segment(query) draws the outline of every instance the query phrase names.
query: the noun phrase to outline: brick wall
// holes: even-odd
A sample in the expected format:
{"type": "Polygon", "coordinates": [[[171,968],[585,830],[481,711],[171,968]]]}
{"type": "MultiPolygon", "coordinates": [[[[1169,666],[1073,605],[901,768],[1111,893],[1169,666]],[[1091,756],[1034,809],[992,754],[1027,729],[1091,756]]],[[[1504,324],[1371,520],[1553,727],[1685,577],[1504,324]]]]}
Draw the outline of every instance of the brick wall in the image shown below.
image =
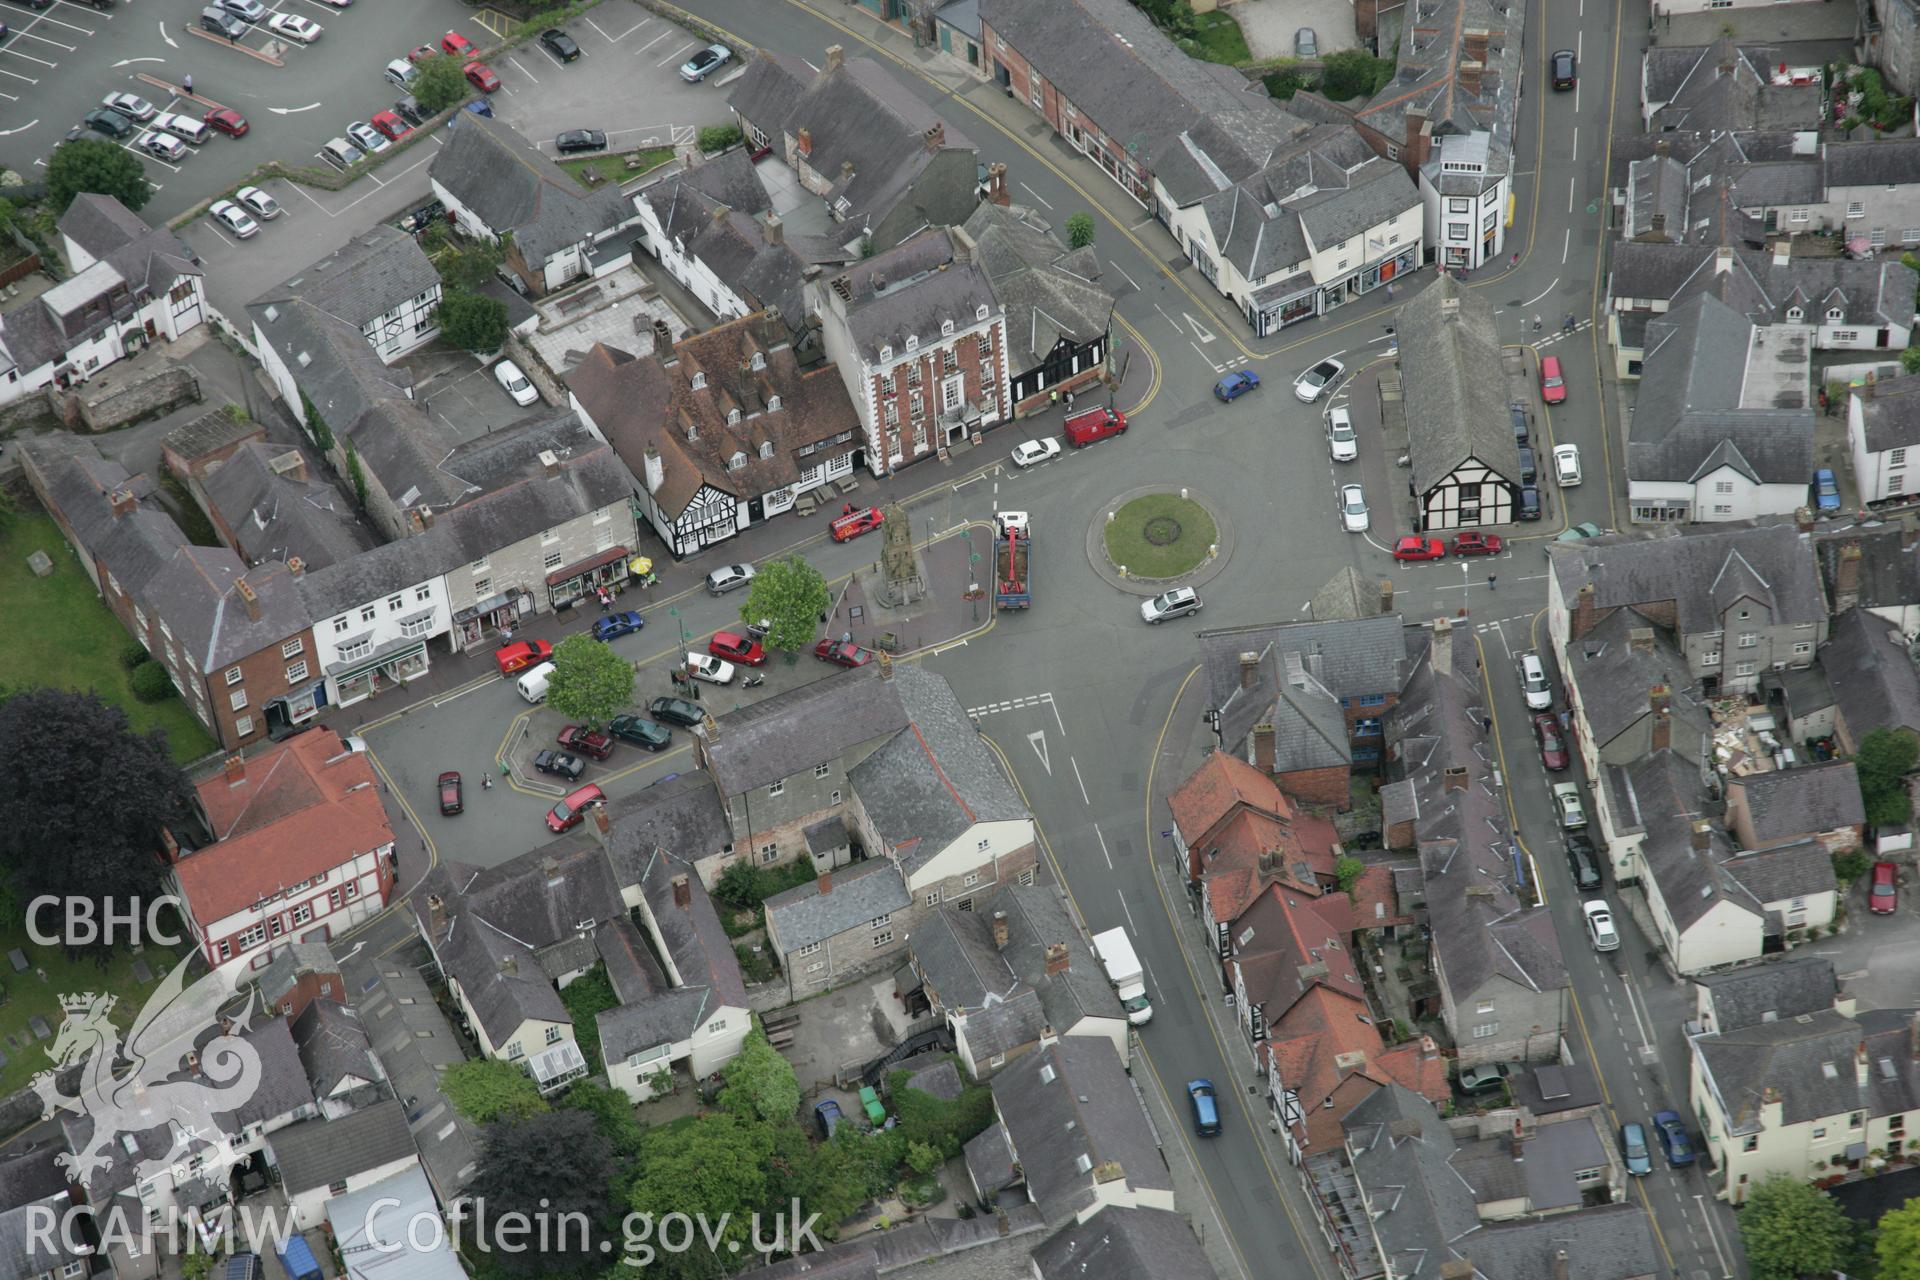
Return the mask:
{"type": "Polygon", "coordinates": [[[186,404],[198,403],[203,399],[197,374],[188,366],[170,363],[123,380],[105,373],[58,399],[58,411],[70,427],[96,432],[104,431],[165,413],[186,404]],[[105,379],[110,386],[103,394],[98,384],[105,379]]]}
{"type": "Polygon", "coordinates": [[[936,885],[924,884],[914,890],[916,909],[926,907],[928,897],[938,891],[942,905],[952,906],[978,897],[999,885],[1018,883],[1023,875],[1037,872],[1038,857],[1036,845],[1031,844],[1002,856],[997,865],[985,864],[974,872],[947,877],[936,885]],[[978,874],[978,879],[972,884],[967,883],[968,874],[978,874]]]}
{"type": "Polygon", "coordinates": [[[870,373],[870,389],[882,450],[886,455],[901,454],[904,465],[933,454],[944,444],[944,431],[939,421],[944,409],[942,385],[955,374],[962,378],[961,400],[962,406],[982,401],[984,384],[992,382],[992,402],[1003,411],[1010,390],[999,376],[1005,340],[1004,322],[997,317],[988,329],[919,350],[912,358],[870,373]],[[918,422],[924,426],[916,426],[914,402],[916,391],[919,398],[918,422]],[[944,357],[951,350],[955,363],[949,368],[944,357]],[[889,422],[886,408],[892,405],[894,418],[889,422]]]}
{"type": "Polygon", "coordinates": [[[1294,771],[1275,775],[1275,782],[1286,795],[1303,804],[1317,806],[1331,806],[1343,811],[1350,807],[1349,769],[1344,766],[1331,766],[1319,769],[1294,771]]]}

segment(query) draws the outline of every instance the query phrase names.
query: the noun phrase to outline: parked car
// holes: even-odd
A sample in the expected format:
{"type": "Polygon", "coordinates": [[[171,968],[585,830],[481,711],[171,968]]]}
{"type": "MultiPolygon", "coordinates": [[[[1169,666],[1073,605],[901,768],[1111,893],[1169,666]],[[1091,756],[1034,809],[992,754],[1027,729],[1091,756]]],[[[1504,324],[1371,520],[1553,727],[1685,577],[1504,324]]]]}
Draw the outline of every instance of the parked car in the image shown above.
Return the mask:
{"type": "Polygon", "coordinates": [[[581,49],[575,40],[559,28],[550,28],[540,33],[539,40],[541,45],[563,63],[569,63],[581,57],[581,49]]]}
{"type": "Polygon", "coordinates": [[[1524,484],[1521,488],[1516,518],[1521,521],[1539,521],[1543,516],[1537,486],[1524,484]]]}
{"type": "Polygon", "coordinates": [[[643,630],[645,621],[640,613],[633,611],[619,611],[600,617],[594,621],[592,632],[594,639],[605,642],[643,630]]]}
{"type": "Polygon", "coordinates": [[[1875,862],[1871,870],[1868,903],[1870,912],[1874,914],[1894,914],[1897,909],[1897,885],[1895,864],[1888,861],[1875,862]]]}
{"type": "Polygon", "coordinates": [[[812,650],[817,659],[849,669],[865,665],[873,659],[873,652],[850,641],[839,641],[831,639],[821,639],[812,650]]]}
{"type": "Polygon", "coordinates": [[[261,0],[217,0],[217,5],[225,11],[233,14],[249,24],[261,23],[267,18],[268,10],[261,0]]]}
{"type": "Polygon", "coordinates": [[[612,737],[652,752],[664,751],[671,743],[671,730],[667,727],[644,717],[628,714],[614,717],[609,723],[608,732],[612,737]]]}
{"type": "Polygon", "coordinates": [[[1566,443],[1554,447],[1552,454],[1555,481],[1563,488],[1578,487],[1582,482],[1579,449],[1576,444],[1566,443]]]}
{"type": "Polygon", "coordinates": [[[204,123],[214,130],[234,138],[244,137],[250,130],[248,122],[236,111],[230,108],[221,107],[209,110],[203,117],[204,123]]]}
{"type": "Polygon", "coordinates": [[[281,207],[273,198],[258,187],[248,186],[237,190],[235,200],[257,218],[263,221],[275,219],[282,213],[281,207]]]}
{"type": "Polygon", "coordinates": [[[397,142],[411,135],[414,128],[395,111],[390,110],[375,113],[368,122],[390,140],[397,142]]]}
{"type": "Polygon", "coordinates": [[[608,759],[613,751],[613,740],[606,734],[582,725],[567,725],[557,734],[556,743],[569,751],[580,753],[601,761],[608,759]]]}
{"type": "Polygon", "coordinates": [[[1572,542],[1602,536],[1604,531],[1596,524],[1589,522],[1582,522],[1563,531],[1552,540],[1556,542],[1572,542]]]}
{"type": "Polygon", "coordinates": [[[556,834],[563,833],[579,823],[589,809],[605,802],[605,795],[597,785],[589,784],[570,793],[550,810],[546,818],[548,829],[556,834]]]}
{"type": "Polygon", "coordinates": [[[1528,410],[1524,404],[1510,404],[1510,423],[1516,447],[1527,447],[1530,442],[1530,424],[1528,410]]]}
{"type": "Polygon", "coordinates": [[[538,391],[513,360],[501,360],[494,368],[494,376],[516,405],[523,407],[532,405],[540,399],[538,391]]]}
{"type": "Polygon", "coordinates": [[[1229,402],[1261,386],[1259,375],[1251,370],[1240,370],[1228,374],[1217,381],[1213,388],[1214,395],[1223,402],[1229,402]]]}
{"type": "Polygon", "coordinates": [[[1693,1164],[1696,1157],[1688,1132],[1678,1113],[1672,1110],[1662,1110],[1653,1117],[1654,1129],[1670,1167],[1677,1168],[1693,1164]]]}
{"type": "Polygon", "coordinates": [[[677,697],[661,696],[653,699],[648,705],[648,713],[653,719],[686,728],[698,727],[704,720],[704,713],[697,703],[677,697]]]}
{"type": "Polygon", "coordinates": [[[1625,1165],[1629,1174],[1636,1176],[1648,1176],[1652,1170],[1650,1154],[1643,1128],[1640,1124],[1629,1122],[1620,1127],[1620,1142],[1625,1165]]]}
{"type": "Polygon", "coordinates": [[[468,39],[455,31],[450,31],[441,37],[439,44],[440,51],[455,58],[471,59],[476,52],[476,46],[468,39]]]}
{"type": "Polygon", "coordinates": [[[1014,466],[1025,469],[1049,461],[1061,454],[1063,448],[1058,440],[1049,437],[1040,439],[1024,441],[1013,449],[1011,455],[1014,466]]]}
{"type": "Polygon", "coordinates": [[[106,95],[103,100],[103,106],[117,112],[131,120],[138,122],[150,121],[157,113],[157,108],[151,103],[135,94],[127,92],[117,92],[106,95]]]}
{"type": "Polygon", "coordinates": [[[412,65],[417,66],[439,56],[439,51],[433,44],[423,43],[409,51],[406,61],[412,65]]]}
{"type": "Polygon", "coordinates": [[[1190,587],[1178,587],[1141,602],[1139,608],[1142,619],[1151,624],[1157,624],[1166,620],[1190,615],[1199,612],[1203,607],[1203,603],[1195,590],[1190,587]]]}
{"type": "Polygon", "coordinates": [[[1816,509],[1821,514],[1837,513],[1840,509],[1841,503],[1835,472],[1827,467],[1816,470],[1811,488],[1816,509]]]}
{"type": "Polygon", "coordinates": [[[463,73],[468,82],[481,92],[489,94],[497,91],[501,86],[501,82],[495,72],[483,62],[473,61],[465,65],[463,73]]]}
{"type": "Polygon", "coordinates": [[[126,139],[134,133],[136,127],[132,121],[118,112],[108,108],[102,107],[88,112],[83,118],[83,125],[117,140],[126,139]]]}
{"type": "Polygon", "coordinates": [[[394,59],[389,62],[382,72],[386,79],[404,92],[410,89],[412,83],[417,77],[419,73],[417,66],[409,59],[394,59]]]}
{"type": "Polygon", "coordinates": [[[440,811],[443,816],[452,816],[460,814],[463,810],[463,799],[462,776],[458,771],[447,771],[438,775],[437,784],[440,811]]]}
{"type": "Polygon", "coordinates": [[[1437,538],[1429,538],[1418,535],[1404,535],[1396,541],[1392,554],[1395,559],[1401,561],[1421,561],[1443,559],[1446,553],[1446,544],[1437,538]]]}
{"type": "Polygon", "coordinates": [[[1551,56],[1551,71],[1554,89],[1558,91],[1572,90],[1577,82],[1577,60],[1573,50],[1562,49],[1554,52],[1551,56]]]}
{"type": "Polygon", "coordinates": [[[141,134],[134,144],[135,147],[157,158],[172,162],[184,160],[188,154],[187,147],[181,140],[169,133],[159,130],[151,130],[141,134]]]}
{"type": "Polygon", "coordinates": [[[1362,485],[1351,484],[1340,487],[1340,509],[1343,528],[1349,532],[1364,532],[1370,527],[1370,517],[1362,485]]]}
{"type": "Polygon", "coordinates": [[[1580,892],[1598,892],[1603,884],[1597,852],[1591,840],[1580,832],[1568,832],[1565,838],[1570,869],[1577,888],[1580,892]]]}
{"type": "Polygon", "coordinates": [[[556,136],[555,149],[558,154],[569,155],[581,153],[606,151],[607,145],[607,136],[603,131],[590,129],[579,129],[565,131],[556,136]]]}
{"type": "Polygon", "coordinates": [[[1330,457],[1335,462],[1348,462],[1357,459],[1357,437],[1352,426],[1350,412],[1344,406],[1332,409],[1327,420],[1327,433],[1330,457]]]}
{"type": "Polygon", "coordinates": [[[510,675],[552,659],[553,646],[544,640],[525,640],[511,643],[495,651],[496,664],[502,676],[510,675]]]}
{"type": "Polygon", "coordinates": [[[880,528],[884,522],[884,514],[880,507],[872,506],[845,514],[833,520],[829,528],[830,536],[834,542],[846,542],[863,534],[880,528]]]}
{"type": "Polygon", "coordinates": [[[1548,712],[1532,717],[1532,724],[1541,754],[1544,767],[1551,771],[1563,771],[1569,766],[1569,757],[1557,718],[1548,712]]]}
{"type": "MultiPolygon", "coordinates": [[[[395,102],[393,111],[410,126],[417,127],[423,124],[431,114],[410,94],[395,102]]],[[[378,116],[374,121],[378,125],[378,116]]]]}
{"type": "MultiPolygon", "coordinates": [[[[491,104],[487,98],[482,97],[468,102],[464,104],[462,111],[488,118],[493,118],[494,114],[491,104]]],[[[447,127],[451,129],[457,121],[457,117],[448,121],[447,127]]]]}
{"type": "Polygon", "coordinates": [[[813,1109],[816,1127],[822,1140],[831,1140],[837,1127],[843,1118],[838,1102],[829,1098],[816,1103],[813,1109]]]}
{"type": "Polygon", "coordinates": [[[391,147],[392,143],[388,137],[365,121],[356,121],[349,124],[346,129],[346,134],[349,140],[364,153],[370,155],[377,154],[391,147]]]}
{"type": "Polygon", "coordinates": [[[1530,710],[1539,711],[1549,710],[1552,705],[1552,691],[1542,660],[1536,651],[1528,650],[1521,655],[1520,674],[1526,704],[1530,710]]]}
{"type": "Polygon", "coordinates": [[[719,595],[751,583],[755,575],[755,570],[751,565],[741,564],[733,564],[721,567],[709,572],[706,578],[706,588],[711,595],[719,595]]]}
{"type": "Polygon", "coordinates": [[[225,38],[232,43],[236,43],[247,35],[250,29],[248,24],[238,16],[214,4],[201,10],[200,28],[225,38]]]}
{"type": "Polygon", "coordinates": [[[1496,1090],[1504,1085],[1508,1077],[1508,1068],[1503,1064],[1483,1064],[1461,1070],[1456,1081],[1457,1088],[1464,1094],[1471,1096],[1496,1090]]]}
{"type": "Polygon", "coordinates": [[[347,169],[363,160],[364,153],[344,137],[336,137],[323,144],[322,155],[331,163],[343,170],[347,169]]]}
{"type": "Polygon", "coordinates": [[[719,631],[709,639],[708,651],[712,656],[751,667],[765,666],[767,660],[767,654],[759,641],[747,635],[729,631],[719,631]]]}
{"type": "Polygon", "coordinates": [[[1538,479],[1535,452],[1529,447],[1523,446],[1517,449],[1519,477],[1520,482],[1525,485],[1535,485],[1538,479]]]}
{"type": "Polygon", "coordinates": [[[1344,364],[1338,360],[1330,358],[1318,363],[1301,375],[1294,383],[1294,393],[1299,400],[1313,404],[1325,392],[1331,389],[1344,372],[1344,364]]]}
{"type": "Polygon", "coordinates": [[[1498,555],[1504,550],[1504,541],[1499,535],[1470,530],[1455,535],[1450,546],[1450,552],[1457,556],[1498,555]]]}
{"type": "Polygon", "coordinates": [[[211,205],[208,210],[209,214],[237,237],[243,239],[253,236],[260,229],[253,218],[231,201],[220,200],[211,205]]]}
{"type": "Polygon", "coordinates": [[[305,44],[310,44],[319,38],[323,31],[322,26],[313,20],[299,15],[286,13],[274,13],[267,22],[268,29],[277,35],[305,44]]]}
{"type": "Polygon", "coordinates": [[[565,751],[553,749],[542,749],[535,752],[531,761],[533,767],[539,772],[571,781],[576,781],[584,774],[586,767],[585,761],[578,756],[565,751]]]}
{"type": "Polygon", "coordinates": [[[1582,912],[1591,943],[1596,951],[1606,952],[1617,950],[1620,944],[1620,939],[1614,925],[1610,907],[1603,899],[1583,901],[1582,912]]]}
{"type": "Polygon", "coordinates": [[[173,113],[161,112],[156,115],[151,123],[153,128],[166,131],[184,142],[198,146],[210,142],[213,131],[201,121],[192,117],[173,113]]]}
{"type": "Polygon", "coordinates": [[[683,655],[685,670],[695,679],[719,685],[730,684],[737,672],[733,664],[709,655],[689,652],[683,655]]]}
{"type": "Polygon", "coordinates": [[[1559,358],[1555,356],[1545,356],[1541,358],[1539,375],[1542,400],[1547,404],[1551,405],[1563,403],[1568,398],[1559,358]]]}
{"type": "Polygon", "coordinates": [[[1553,784],[1551,791],[1554,808],[1560,825],[1563,829],[1570,830],[1586,828],[1587,820],[1578,784],[1570,780],[1553,784]]]}
{"type": "Polygon", "coordinates": [[[1196,1134],[1200,1136],[1215,1136],[1222,1132],[1216,1091],[1211,1081],[1204,1078],[1188,1081],[1186,1088],[1192,1111],[1196,1134]]]}
{"type": "Polygon", "coordinates": [[[715,43],[696,53],[679,68],[681,78],[690,83],[697,83],[705,79],[720,67],[733,59],[732,51],[723,44],[715,43]]]}

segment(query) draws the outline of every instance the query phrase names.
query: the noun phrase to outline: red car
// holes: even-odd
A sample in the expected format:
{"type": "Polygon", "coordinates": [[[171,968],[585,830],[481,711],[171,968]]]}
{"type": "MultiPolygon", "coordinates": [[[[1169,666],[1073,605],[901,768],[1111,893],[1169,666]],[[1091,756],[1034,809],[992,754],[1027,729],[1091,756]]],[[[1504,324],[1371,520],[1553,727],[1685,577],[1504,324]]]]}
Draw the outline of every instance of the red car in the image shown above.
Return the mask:
{"type": "Polygon", "coordinates": [[[1499,535],[1469,531],[1456,535],[1452,542],[1450,550],[1455,556],[1488,555],[1496,555],[1501,553],[1504,547],[1503,540],[1499,535]]]}
{"type": "Polygon", "coordinates": [[[581,725],[567,725],[558,734],[556,740],[561,747],[603,761],[609,758],[613,750],[613,740],[606,734],[581,725]]]}
{"type": "Polygon", "coordinates": [[[552,808],[546,816],[546,824],[554,834],[564,833],[580,822],[589,808],[606,802],[604,794],[597,785],[587,784],[570,793],[552,808]]]}
{"type": "Polygon", "coordinates": [[[456,57],[471,58],[475,52],[475,47],[471,41],[457,33],[450,31],[443,36],[438,44],[443,53],[456,57]]]}
{"type": "Polygon", "coordinates": [[[721,630],[709,640],[708,652],[715,657],[748,666],[758,667],[766,664],[767,659],[763,646],[751,636],[721,630]]]}
{"type": "Polygon", "coordinates": [[[466,79],[476,88],[485,93],[493,93],[501,87],[501,82],[496,74],[482,62],[474,61],[465,65],[464,72],[466,79]]]}
{"type": "Polygon", "coordinates": [[[396,112],[389,110],[377,113],[370,117],[369,123],[386,137],[394,141],[399,141],[410,135],[413,130],[396,112]]]}
{"type": "Polygon", "coordinates": [[[1406,535],[1398,539],[1394,546],[1392,554],[1397,561],[1421,561],[1443,559],[1446,553],[1446,544],[1438,538],[1427,538],[1417,535],[1406,535]]]}
{"type": "Polygon", "coordinates": [[[506,676],[546,661],[552,657],[552,645],[544,640],[514,642],[497,650],[495,655],[500,674],[506,676]]]}
{"type": "Polygon", "coordinates": [[[1532,722],[1545,768],[1551,771],[1565,770],[1569,763],[1568,753],[1556,718],[1549,713],[1534,716],[1532,722]]]}
{"type": "Polygon", "coordinates": [[[873,659],[873,652],[851,642],[824,639],[815,644],[814,655],[817,659],[850,669],[865,665],[873,659]]]}
{"type": "Polygon", "coordinates": [[[876,506],[844,514],[832,522],[830,529],[832,539],[837,542],[844,542],[872,530],[880,528],[884,522],[884,513],[876,506]]]}
{"type": "Polygon", "coordinates": [[[1540,381],[1542,398],[1544,402],[1550,405],[1563,403],[1568,398],[1559,359],[1553,356],[1542,357],[1540,368],[1540,381]]]}
{"type": "Polygon", "coordinates": [[[407,56],[408,61],[417,65],[439,54],[439,50],[431,44],[423,44],[412,49],[407,56]]]}
{"type": "Polygon", "coordinates": [[[1894,914],[1897,907],[1896,869],[1893,863],[1881,860],[1872,866],[1869,893],[1869,910],[1875,914],[1894,914]]]}
{"type": "Polygon", "coordinates": [[[214,130],[235,138],[244,137],[249,131],[249,124],[239,113],[229,108],[222,107],[209,110],[203,117],[204,123],[214,130]]]}
{"type": "Polygon", "coordinates": [[[445,816],[459,815],[463,811],[463,794],[461,774],[457,770],[440,773],[437,780],[440,812],[445,816]]]}

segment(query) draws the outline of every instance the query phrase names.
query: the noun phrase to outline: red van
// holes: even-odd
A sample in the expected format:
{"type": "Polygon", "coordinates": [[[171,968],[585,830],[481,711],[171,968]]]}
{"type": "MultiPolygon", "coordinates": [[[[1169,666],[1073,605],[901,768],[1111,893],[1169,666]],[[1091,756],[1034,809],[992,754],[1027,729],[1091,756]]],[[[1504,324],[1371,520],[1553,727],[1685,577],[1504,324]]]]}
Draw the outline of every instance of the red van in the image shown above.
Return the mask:
{"type": "Polygon", "coordinates": [[[1549,405],[1563,403],[1568,397],[1562,374],[1560,361],[1554,356],[1543,356],[1540,363],[1541,398],[1549,405]]]}
{"type": "Polygon", "coordinates": [[[1128,429],[1125,415],[1110,408],[1096,408],[1074,414],[1064,421],[1063,430],[1069,444],[1078,449],[1108,437],[1124,433],[1128,429]]]}
{"type": "Polygon", "coordinates": [[[835,542],[843,542],[880,527],[884,522],[884,514],[879,507],[870,507],[859,510],[849,510],[830,524],[830,533],[835,542]]]}

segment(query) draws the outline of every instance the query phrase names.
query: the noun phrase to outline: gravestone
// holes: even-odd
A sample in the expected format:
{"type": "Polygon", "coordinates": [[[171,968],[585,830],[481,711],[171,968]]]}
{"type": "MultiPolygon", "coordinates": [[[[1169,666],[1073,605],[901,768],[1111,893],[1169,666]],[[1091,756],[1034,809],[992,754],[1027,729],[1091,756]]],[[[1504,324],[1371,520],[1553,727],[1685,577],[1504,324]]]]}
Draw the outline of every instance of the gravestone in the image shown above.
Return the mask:
{"type": "Polygon", "coordinates": [[[135,979],[142,984],[150,982],[153,976],[150,968],[144,959],[137,959],[134,963],[131,971],[135,979]]]}
{"type": "Polygon", "coordinates": [[[9,959],[15,972],[25,972],[29,967],[29,963],[22,949],[16,948],[9,952],[9,959]]]}
{"type": "Polygon", "coordinates": [[[53,561],[44,550],[36,550],[27,557],[27,563],[36,577],[44,578],[50,576],[54,569],[53,561]]]}
{"type": "Polygon", "coordinates": [[[52,1036],[52,1031],[45,1019],[39,1015],[33,1015],[29,1021],[29,1027],[36,1040],[44,1040],[52,1036]]]}

